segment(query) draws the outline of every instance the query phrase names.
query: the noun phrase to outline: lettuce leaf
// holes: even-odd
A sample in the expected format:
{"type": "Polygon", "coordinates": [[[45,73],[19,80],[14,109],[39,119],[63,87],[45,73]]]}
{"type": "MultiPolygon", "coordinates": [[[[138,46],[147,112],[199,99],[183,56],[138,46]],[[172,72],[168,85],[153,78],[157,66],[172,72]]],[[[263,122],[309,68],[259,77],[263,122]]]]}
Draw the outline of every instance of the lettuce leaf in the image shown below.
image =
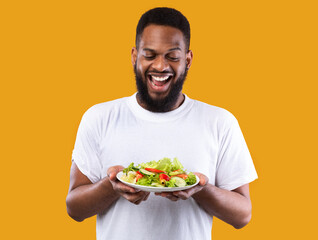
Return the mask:
{"type": "Polygon", "coordinates": [[[188,174],[188,176],[185,180],[187,184],[188,185],[192,185],[196,183],[197,179],[196,180],[196,175],[191,172],[188,174]]]}
{"type": "Polygon", "coordinates": [[[123,169],[123,173],[125,173],[127,175],[128,172],[131,171],[138,171],[139,169],[139,168],[134,166],[134,163],[131,163],[127,168],[123,169]]]}
{"type": "Polygon", "coordinates": [[[175,187],[175,178],[171,178],[170,180],[165,182],[165,186],[168,187],[175,187]]]}
{"type": "Polygon", "coordinates": [[[138,179],[139,180],[135,183],[138,185],[150,186],[152,182],[160,183],[159,179],[159,175],[158,174],[156,175],[144,175],[142,178],[138,179]]]}
{"type": "Polygon", "coordinates": [[[142,168],[157,168],[158,166],[158,162],[153,160],[153,161],[148,162],[146,163],[142,163],[139,165],[141,169],[142,168]]]}
{"type": "Polygon", "coordinates": [[[170,159],[171,158],[164,158],[160,160],[159,159],[157,169],[167,172],[170,172],[172,168],[172,163],[170,159]]]}
{"type": "Polygon", "coordinates": [[[171,171],[175,171],[181,169],[183,169],[183,165],[181,164],[177,158],[174,158],[173,160],[172,167],[171,171]]]}

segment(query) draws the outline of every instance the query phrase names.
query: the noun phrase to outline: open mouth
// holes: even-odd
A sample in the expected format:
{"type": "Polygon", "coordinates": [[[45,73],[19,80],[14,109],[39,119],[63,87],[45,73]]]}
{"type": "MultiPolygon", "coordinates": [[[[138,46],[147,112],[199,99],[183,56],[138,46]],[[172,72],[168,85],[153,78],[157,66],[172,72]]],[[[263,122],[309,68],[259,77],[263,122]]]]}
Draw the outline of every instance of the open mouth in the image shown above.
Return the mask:
{"type": "Polygon", "coordinates": [[[162,87],[164,86],[172,79],[173,75],[174,74],[163,74],[159,75],[155,74],[147,74],[147,77],[148,79],[154,87],[162,87]]]}

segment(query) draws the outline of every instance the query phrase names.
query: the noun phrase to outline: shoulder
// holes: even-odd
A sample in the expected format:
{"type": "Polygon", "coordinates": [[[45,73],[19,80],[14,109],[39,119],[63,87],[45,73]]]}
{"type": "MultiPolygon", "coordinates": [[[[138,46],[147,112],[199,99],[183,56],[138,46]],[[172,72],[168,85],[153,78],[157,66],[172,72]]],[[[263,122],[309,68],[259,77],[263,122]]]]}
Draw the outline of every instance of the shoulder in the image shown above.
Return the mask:
{"type": "Polygon", "coordinates": [[[85,113],[86,114],[94,115],[103,114],[113,110],[115,110],[119,108],[124,104],[125,104],[127,97],[122,97],[124,98],[121,98],[105,102],[96,104],[90,107],[85,113]]]}
{"type": "Polygon", "coordinates": [[[92,106],[84,112],[83,119],[87,120],[88,121],[92,121],[101,120],[108,117],[114,113],[114,112],[118,112],[122,107],[126,105],[126,103],[127,97],[122,97],[124,98],[121,98],[105,102],[96,104],[92,106]]]}
{"type": "Polygon", "coordinates": [[[212,120],[220,122],[226,122],[224,123],[230,122],[237,121],[234,115],[229,111],[223,108],[206,103],[201,101],[196,100],[192,100],[194,101],[194,106],[196,113],[209,119],[212,120]]]}

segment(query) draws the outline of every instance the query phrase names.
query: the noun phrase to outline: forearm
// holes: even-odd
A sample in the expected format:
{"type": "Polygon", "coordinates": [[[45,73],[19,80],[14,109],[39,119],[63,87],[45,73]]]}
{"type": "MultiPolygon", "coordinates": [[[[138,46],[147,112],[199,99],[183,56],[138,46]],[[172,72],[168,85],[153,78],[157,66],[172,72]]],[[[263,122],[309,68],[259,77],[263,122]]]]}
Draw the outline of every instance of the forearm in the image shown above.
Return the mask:
{"type": "Polygon", "coordinates": [[[113,189],[112,185],[107,177],[94,184],[88,184],[79,186],[70,191],[66,199],[67,209],[68,214],[76,221],[82,221],[87,218],[95,215],[108,209],[113,202],[117,200],[119,196],[113,189]]]}
{"type": "Polygon", "coordinates": [[[251,218],[251,203],[249,198],[237,192],[221,189],[210,184],[208,184],[199,192],[198,192],[192,196],[200,206],[212,216],[215,216],[220,219],[236,228],[241,228],[245,226],[249,222],[251,218]]]}

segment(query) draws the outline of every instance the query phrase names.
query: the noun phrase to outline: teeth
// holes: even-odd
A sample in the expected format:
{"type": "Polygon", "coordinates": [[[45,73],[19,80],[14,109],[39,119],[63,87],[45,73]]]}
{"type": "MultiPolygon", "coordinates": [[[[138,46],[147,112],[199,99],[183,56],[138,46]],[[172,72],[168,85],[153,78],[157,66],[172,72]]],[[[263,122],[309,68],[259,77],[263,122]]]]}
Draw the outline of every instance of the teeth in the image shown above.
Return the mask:
{"type": "Polygon", "coordinates": [[[152,76],[152,78],[156,81],[164,81],[168,79],[170,77],[168,76],[162,77],[152,76]]]}

